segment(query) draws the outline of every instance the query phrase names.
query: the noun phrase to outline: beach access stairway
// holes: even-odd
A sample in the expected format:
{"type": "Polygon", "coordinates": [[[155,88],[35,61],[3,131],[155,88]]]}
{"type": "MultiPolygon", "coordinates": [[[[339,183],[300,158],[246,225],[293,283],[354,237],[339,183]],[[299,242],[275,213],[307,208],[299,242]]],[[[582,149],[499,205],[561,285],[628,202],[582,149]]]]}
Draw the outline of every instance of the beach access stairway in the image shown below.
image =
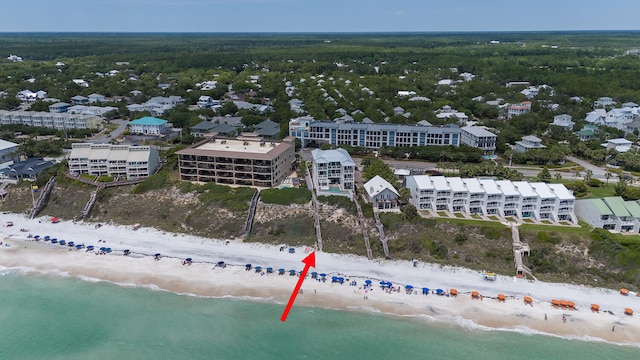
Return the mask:
{"type": "Polygon", "coordinates": [[[371,250],[370,243],[362,210],[360,205],[358,196],[354,193],[352,191],[352,198],[356,205],[358,216],[363,234],[368,259],[373,260],[372,252],[371,250]]]}
{"type": "Polygon", "coordinates": [[[305,177],[307,184],[307,188],[311,189],[312,197],[312,203],[314,211],[314,225],[316,233],[318,251],[322,251],[322,240],[320,224],[319,215],[319,209],[318,202],[316,194],[316,190],[313,184],[308,165],[305,173],[305,177]]]}
{"type": "Polygon", "coordinates": [[[256,190],[253,196],[252,196],[248,212],[248,215],[245,223],[245,227],[243,231],[238,237],[246,238],[250,234],[257,207],[258,202],[260,197],[260,191],[256,190]]]}
{"type": "Polygon", "coordinates": [[[387,241],[384,231],[384,226],[380,220],[379,217],[379,213],[375,207],[374,208],[374,212],[375,224],[379,233],[380,241],[382,245],[385,258],[390,259],[391,257],[389,253],[387,241]]]}
{"type": "Polygon", "coordinates": [[[529,245],[520,241],[518,226],[514,224],[510,224],[512,232],[512,238],[514,257],[515,264],[516,270],[516,276],[521,276],[525,274],[530,276],[537,281],[535,277],[527,266],[523,264],[522,255],[530,255],[530,249],[529,245]]]}
{"type": "MultiPolygon", "coordinates": [[[[49,195],[53,189],[56,180],[56,176],[52,176],[48,181],[40,193],[40,195],[36,201],[34,206],[29,215],[29,219],[33,219],[44,206],[47,199],[49,195]]],[[[31,189],[32,193],[35,190],[31,189]]]]}
{"type": "Polygon", "coordinates": [[[82,215],[81,213],[80,219],[87,219],[97,199],[97,196],[98,192],[101,188],[102,187],[98,187],[91,195],[83,210],[82,215]]]}

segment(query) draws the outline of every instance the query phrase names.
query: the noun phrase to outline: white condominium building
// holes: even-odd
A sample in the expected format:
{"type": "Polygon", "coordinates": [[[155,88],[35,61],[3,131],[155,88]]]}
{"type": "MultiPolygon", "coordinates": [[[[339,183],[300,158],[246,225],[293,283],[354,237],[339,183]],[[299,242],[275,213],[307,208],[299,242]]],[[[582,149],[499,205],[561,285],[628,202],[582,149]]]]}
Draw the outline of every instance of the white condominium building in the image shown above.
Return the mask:
{"type": "Polygon", "coordinates": [[[354,189],[355,173],[355,164],[346,150],[340,148],[335,150],[324,150],[316,149],[311,152],[313,160],[313,182],[317,191],[332,191],[337,192],[350,191],[354,189]]]}
{"type": "Polygon", "coordinates": [[[58,130],[73,129],[102,129],[105,121],[95,116],[80,114],[43,112],[23,111],[12,111],[0,110],[0,124],[4,125],[17,124],[40,127],[53,128],[58,130]]]}
{"type": "Polygon", "coordinates": [[[518,181],[466,178],[420,175],[406,177],[406,185],[411,191],[411,203],[415,205],[418,210],[442,211],[451,213],[476,214],[483,216],[496,216],[501,219],[512,217],[518,220],[529,219],[536,221],[547,220],[555,223],[566,221],[573,223],[577,222],[574,212],[575,196],[562,184],[533,183],[518,181]]]}
{"type": "Polygon", "coordinates": [[[149,146],[138,146],[84,143],[74,143],[68,161],[70,173],[97,175],[107,175],[117,177],[126,177],[126,179],[134,179],[142,177],[146,177],[154,173],[159,164],[159,158],[156,149],[149,146]]]}

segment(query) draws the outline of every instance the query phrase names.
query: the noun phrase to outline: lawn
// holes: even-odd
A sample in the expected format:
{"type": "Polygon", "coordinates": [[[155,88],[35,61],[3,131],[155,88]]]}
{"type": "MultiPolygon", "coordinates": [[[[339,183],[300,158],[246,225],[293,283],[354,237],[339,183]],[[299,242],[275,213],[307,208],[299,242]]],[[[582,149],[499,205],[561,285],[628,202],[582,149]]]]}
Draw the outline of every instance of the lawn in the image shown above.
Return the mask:
{"type": "Polygon", "coordinates": [[[271,189],[266,189],[261,191],[260,195],[261,201],[265,203],[286,205],[295,204],[307,204],[311,199],[311,193],[308,189],[288,188],[279,189],[277,188],[273,188],[271,189]]]}

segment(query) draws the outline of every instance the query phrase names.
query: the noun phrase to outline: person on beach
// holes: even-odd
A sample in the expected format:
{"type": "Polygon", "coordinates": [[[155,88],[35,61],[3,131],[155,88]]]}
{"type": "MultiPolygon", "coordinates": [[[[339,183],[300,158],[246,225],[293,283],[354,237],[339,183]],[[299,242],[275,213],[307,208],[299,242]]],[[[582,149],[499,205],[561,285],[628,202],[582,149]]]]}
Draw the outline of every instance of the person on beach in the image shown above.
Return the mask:
{"type": "Polygon", "coordinates": [[[547,321],[547,315],[545,312],[544,317],[545,321],[547,321]]]}
{"type": "Polygon", "coordinates": [[[562,319],[563,323],[566,323],[566,317],[563,313],[562,319]]]}

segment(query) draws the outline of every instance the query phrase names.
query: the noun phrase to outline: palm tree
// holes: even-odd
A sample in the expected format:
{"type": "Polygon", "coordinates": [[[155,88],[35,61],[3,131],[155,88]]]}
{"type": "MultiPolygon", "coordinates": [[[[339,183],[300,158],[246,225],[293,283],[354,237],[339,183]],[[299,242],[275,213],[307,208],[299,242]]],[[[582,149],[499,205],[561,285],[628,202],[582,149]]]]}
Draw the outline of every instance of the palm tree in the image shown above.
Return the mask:
{"type": "Polygon", "coordinates": [[[611,177],[612,177],[612,173],[608,171],[605,174],[606,181],[606,185],[608,185],[608,182],[611,177]]]}
{"type": "Polygon", "coordinates": [[[556,172],[555,175],[556,181],[559,182],[560,182],[560,181],[562,178],[562,174],[558,172],[556,172]]]}
{"type": "Polygon", "coordinates": [[[593,174],[593,171],[591,170],[586,170],[584,177],[584,181],[588,183],[592,178],[593,174]]]}

